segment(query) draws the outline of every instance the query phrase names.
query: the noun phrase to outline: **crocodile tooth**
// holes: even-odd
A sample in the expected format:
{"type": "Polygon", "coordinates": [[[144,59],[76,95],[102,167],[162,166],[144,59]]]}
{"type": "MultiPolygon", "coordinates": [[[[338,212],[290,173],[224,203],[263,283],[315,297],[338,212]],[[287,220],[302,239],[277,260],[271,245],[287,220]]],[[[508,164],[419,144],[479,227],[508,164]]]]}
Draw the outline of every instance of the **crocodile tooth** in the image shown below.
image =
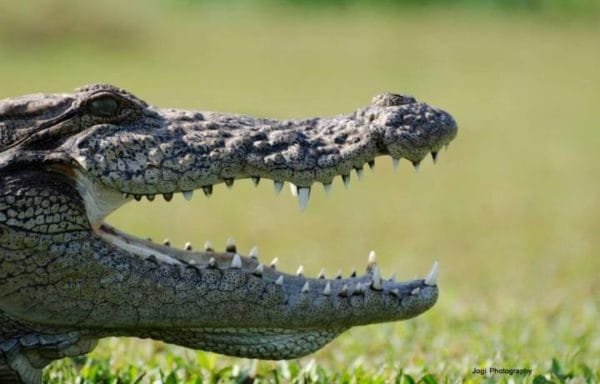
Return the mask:
{"type": "Polygon", "coordinates": [[[298,193],[298,188],[295,184],[291,183],[290,184],[290,191],[292,195],[292,196],[297,197],[298,193]]]}
{"type": "Polygon", "coordinates": [[[277,264],[278,262],[278,258],[276,257],[271,261],[270,266],[271,268],[276,269],[277,264]]]}
{"type": "Polygon", "coordinates": [[[236,253],[236,246],[234,238],[230,237],[229,237],[226,242],[226,252],[236,253]]]}
{"type": "Polygon", "coordinates": [[[329,195],[331,193],[332,187],[332,183],[323,183],[323,187],[326,194],[329,195]]]}
{"type": "Polygon", "coordinates": [[[258,176],[252,176],[251,179],[255,187],[259,185],[260,179],[260,177],[258,176]]]}
{"type": "Polygon", "coordinates": [[[418,172],[420,169],[420,161],[413,161],[412,163],[415,170],[416,171],[418,172]]]}
{"type": "Polygon", "coordinates": [[[250,250],[249,254],[249,258],[250,257],[255,260],[258,259],[259,254],[257,246],[255,246],[250,250]]]}
{"type": "Polygon", "coordinates": [[[419,287],[415,287],[417,288],[414,288],[411,292],[412,295],[416,295],[420,292],[420,288],[419,287]]]}
{"type": "Polygon", "coordinates": [[[261,277],[263,275],[264,269],[264,265],[261,263],[259,263],[257,267],[255,269],[253,273],[256,276],[261,277]]]}
{"type": "Polygon", "coordinates": [[[189,190],[191,191],[187,191],[183,192],[183,196],[187,201],[191,201],[191,200],[193,196],[193,190],[189,190]]]}
{"type": "Polygon", "coordinates": [[[163,245],[166,246],[170,246],[170,244],[171,244],[169,239],[164,239],[163,241],[163,245]]]}
{"type": "Polygon", "coordinates": [[[365,290],[364,285],[362,283],[358,282],[356,285],[356,287],[354,293],[358,295],[363,294],[364,294],[365,290]]]}
{"type": "Polygon", "coordinates": [[[281,181],[274,181],[274,190],[277,195],[280,194],[281,191],[284,185],[285,184],[281,181]]]}
{"type": "Polygon", "coordinates": [[[436,151],[432,152],[431,151],[431,155],[434,165],[437,162],[438,152],[434,152],[436,151]]]}
{"type": "Polygon", "coordinates": [[[284,281],[283,275],[280,275],[276,281],[275,282],[276,285],[282,286],[283,284],[283,279],[284,281]]]}
{"type": "Polygon", "coordinates": [[[211,185],[206,185],[208,186],[203,186],[202,188],[205,195],[205,196],[210,197],[212,194],[213,190],[213,186],[211,185]]]}
{"type": "Polygon", "coordinates": [[[393,283],[396,281],[396,273],[394,273],[390,276],[389,281],[393,283]]]}
{"type": "Polygon", "coordinates": [[[123,193],[122,196],[124,199],[128,199],[130,197],[129,193],[123,193]]]}
{"type": "Polygon", "coordinates": [[[347,189],[349,188],[350,180],[350,174],[346,174],[341,176],[345,187],[347,189]]]}
{"type": "Polygon", "coordinates": [[[376,264],[376,255],[375,251],[371,250],[368,256],[367,271],[369,272],[376,264]]]}
{"type": "Polygon", "coordinates": [[[208,265],[209,267],[214,268],[216,265],[216,259],[213,257],[212,256],[209,260],[208,265]]]}
{"type": "Polygon", "coordinates": [[[374,169],[375,165],[375,161],[374,159],[369,161],[368,160],[368,164],[370,168],[370,169],[374,169]]]}
{"type": "Polygon", "coordinates": [[[186,262],[190,265],[194,265],[196,264],[196,260],[192,259],[191,259],[186,262]]]}
{"type": "Polygon", "coordinates": [[[382,281],[380,272],[378,267],[374,265],[373,270],[373,278],[371,286],[374,290],[382,290],[382,281]]]}
{"type": "Polygon", "coordinates": [[[348,296],[348,285],[346,284],[344,284],[342,288],[338,294],[339,296],[346,297],[348,296]]]}
{"type": "Polygon", "coordinates": [[[192,246],[191,242],[186,242],[184,246],[184,249],[188,251],[191,251],[192,250],[192,246]]]}
{"type": "Polygon", "coordinates": [[[206,252],[210,252],[214,251],[214,248],[211,242],[210,241],[206,241],[204,244],[204,249],[206,252]]]}
{"type": "Polygon", "coordinates": [[[297,197],[298,195],[298,199],[300,210],[300,211],[304,211],[305,210],[308,203],[309,198],[310,194],[310,187],[299,187],[297,197]]]}
{"type": "Polygon", "coordinates": [[[330,282],[327,282],[327,283],[323,291],[323,295],[328,296],[331,294],[331,286],[330,282]]]}
{"type": "Polygon", "coordinates": [[[317,277],[319,279],[325,279],[325,269],[323,269],[325,268],[321,269],[317,277]]]}
{"type": "Polygon", "coordinates": [[[233,258],[231,264],[231,268],[234,269],[240,269],[242,266],[242,261],[240,255],[236,253],[233,258]]]}
{"type": "Polygon", "coordinates": [[[397,297],[399,298],[400,296],[400,290],[397,288],[393,288],[395,289],[391,289],[390,292],[391,293],[397,297]]]}
{"type": "Polygon", "coordinates": [[[394,170],[395,171],[397,171],[399,166],[400,160],[399,158],[392,158],[392,162],[394,170]]]}
{"type": "Polygon", "coordinates": [[[137,201],[141,201],[142,196],[143,195],[135,194],[133,195],[135,200],[137,201]]]}
{"type": "Polygon", "coordinates": [[[438,263],[436,260],[433,265],[431,270],[427,276],[424,281],[425,283],[426,284],[431,286],[436,285],[439,271],[438,263]]]}
{"type": "Polygon", "coordinates": [[[304,267],[301,265],[300,265],[297,270],[296,275],[299,276],[303,276],[304,271],[304,267]]]}
{"type": "Polygon", "coordinates": [[[309,292],[309,283],[310,282],[306,281],[301,290],[302,293],[306,293],[309,292]]]}
{"type": "Polygon", "coordinates": [[[146,197],[148,201],[154,201],[155,197],[155,194],[147,194],[146,197]]]}
{"type": "Polygon", "coordinates": [[[223,178],[224,182],[229,190],[230,189],[233,187],[234,183],[234,178],[223,178]]]}
{"type": "Polygon", "coordinates": [[[342,279],[342,271],[340,270],[338,270],[337,275],[336,273],[335,279],[342,279]]]}
{"type": "Polygon", "coordinates": [[[168,202],[172,200],[173,197],[173,193],[163,193],[163,196],[164,200],[168,202]]]}
{"type": "Polygon", "coordinates": [[[353,278],[357,276],[357,271],[354,269],[353,269],[350,275],[351,278],[353,278]]]}
{"type": "Polygon", "coordinates": [[[362,179],[364,171],[363,172],[363,168],[355,168],[355,169],[357,176],[358,180],[360,181],[362,179]]]}

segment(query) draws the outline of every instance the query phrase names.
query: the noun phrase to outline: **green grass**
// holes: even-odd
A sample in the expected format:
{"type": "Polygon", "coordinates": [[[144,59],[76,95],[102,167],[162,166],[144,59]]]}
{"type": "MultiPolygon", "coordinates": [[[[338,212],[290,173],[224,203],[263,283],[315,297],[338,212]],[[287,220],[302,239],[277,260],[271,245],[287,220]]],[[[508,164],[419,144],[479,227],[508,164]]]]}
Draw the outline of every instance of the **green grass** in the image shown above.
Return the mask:
{"type": "MultiPolygon", "coordinates": [[[[284,270],[294,270],[301,262],[309,275],[324,267],[333,274],[340,266],[345,273],[364,266],[369,249],[376,249],[385,274],[396,271],[401,279],[425,274],[435,259],[441,263],[439,303],[425,315],[407,322],[356,328],[343,335],[318,353],[290,363],[260,362],[255,370],[262,382],[495,382],[551,380],[593,383],[600,381],[600,167],[597,157],[600,139],[598,104],[600,97],[600,26],[587,20],[552,22],[543,19],[455,10],[418,12],[363,10],[292,11],[213,7],[186,8],[118,6],[113,1],[94,4],[96,18],[76,25],[44,16],[30,16],[56,24],[38,39],[19,34],[0,40],[0,97],[42,91],[66,91],[86,83],[99,81],[117,83],[156,105],[239,112],[278,117],[337,114],[367,104],[372,95],[387,90],[406,92],[451,111],[460,124],[459,135],[435,167],[427,160],[417,175],[406,161],[395,174],[388,159],[378,160],[376,170],[346,191],[338,180],[329,199],[316,188],[306,212],[301,215],[289,193],[276,197],[266,179],[258,188],[240,181],[232,192],[218,185],[211,199],[131,204],[108,218],[112,224],[143,237],[170,238],[174,244],[201,243],[208,239],[220,245],[232,234],[243,251],[257,243],[265,260],[278,256],[284,270]],[[474,367],[532,368],[529,378],[501,375],[482,377],[471,374],[474,367]],[[125,22],[121,36],[103,31],[112,12],[125,22]]],[[[218,382],[244,382],[253,363],[148,341],[107,339],[87,358],[59,361],[44,372],[49,382],[218,382]]]]}

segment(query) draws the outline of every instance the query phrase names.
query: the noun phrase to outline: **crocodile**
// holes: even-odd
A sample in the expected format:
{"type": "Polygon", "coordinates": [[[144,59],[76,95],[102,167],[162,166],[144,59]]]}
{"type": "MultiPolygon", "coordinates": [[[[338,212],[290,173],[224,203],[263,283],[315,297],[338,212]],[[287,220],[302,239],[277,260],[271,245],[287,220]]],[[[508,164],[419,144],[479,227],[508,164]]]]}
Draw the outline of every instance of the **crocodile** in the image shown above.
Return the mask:
{"type": "Polygon", "coordinates": [[[449,113],[405,95],[386,93],[374,97],[371,104],[352,113],[329,118],[279,120],[224,113],[155,108],[126,90],[106,84],[93,84],[65,94],[36,94],[0,100],[0,382],[40,383],[43,368],[55,359],[89,353],[101,338],[115,336],[150,338],[187,347],[234,356],[264,359],[290,359],[314,352],[353,326],[412,318],[432,307],[438,298],[437,263],[425,278],[402,282],[382,277],[373,252],[369,255],[365,274],[305,277],[301,267],[296,274],[280,272],[275,262],[261,263],[256,247],[243,256],[232,240],[220,252],[208,242],[200,251],[187,245],[181,250],[167,244],[135,237],[103,222],[106,216],[127,202],[160,197],[169,202],[177,192],[189,200],[195,191],[211,196],[215,184],[224,183],[229,187],[238,179],[270,179],[278,193],[287,181],[304,210],[314,183],[322,183],[327,192],[338,175],[347,183],[353,170],[360,176],[365,165],[374,166],[376,156],[389,155],[395,164],[403,157],[417,166],[429,153],[433,157],[457,135],[457,124],[449,113]]]}

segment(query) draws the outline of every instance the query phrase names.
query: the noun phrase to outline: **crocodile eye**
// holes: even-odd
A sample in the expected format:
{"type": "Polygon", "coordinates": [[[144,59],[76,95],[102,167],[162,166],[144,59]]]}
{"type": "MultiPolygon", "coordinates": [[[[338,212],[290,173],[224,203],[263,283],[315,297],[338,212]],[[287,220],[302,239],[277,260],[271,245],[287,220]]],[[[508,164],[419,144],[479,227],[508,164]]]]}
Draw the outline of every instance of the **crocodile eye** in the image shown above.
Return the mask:
{"type": "Polygon", "coordinates": [[[91,113],[97,116],[105,117],[109,117],[117,115],[118,111],[118,103],[115,99],[110,96],[106,95],[97,98],[91,101],[90,105],[90,109],[91,113]]]}

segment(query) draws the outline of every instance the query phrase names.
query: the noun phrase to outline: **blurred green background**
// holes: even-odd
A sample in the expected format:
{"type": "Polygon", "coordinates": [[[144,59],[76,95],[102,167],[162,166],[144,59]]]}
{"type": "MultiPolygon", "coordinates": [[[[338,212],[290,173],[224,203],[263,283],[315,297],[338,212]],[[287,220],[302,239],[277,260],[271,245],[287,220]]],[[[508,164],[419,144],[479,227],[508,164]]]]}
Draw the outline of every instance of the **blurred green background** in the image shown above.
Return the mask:
{"type": "MultiPolygon", "coordinates": [[[[233,235],[244,252],[257,243],[265,260],[278,256],[284,270],[294,271],[300,263],[313,276],[323,266],[330,273],[364,268],[369,250],[376,249],[384,274],[397,273],[402,280],[424,275],[436,259],[441,263],[440,301],[429,313],[409,322],[352,329],[323,350],[299,361],[298,367],[311,367],[311,359],[332,374],[361,370],[386,382],[401,369],[417,378],[428,373],[441,380],[485,380],[469,373],[476,367],[529,367],[548,378],[571,374],[586,383],[600,380],[600,164],[597,153],[600,146],[600,7],[599,1],[405,1],[242,1],[228,2],[183,0],[82,2],[74,0],[17,2],[0,0],[0,98],[36,92],[67,92],[86,83],[107,82],[124,87],[154,105],[245,113],[280,118],[346,113],[368,103],[372,96],[385,90],[407,93],[452,112],[459,124],[459,135],[435,166],[427,158],[417,175],[407,161],[394,174],[389,157],[378,159],[376,169],[359,182],[355,178],[347,191],[338,179],[329,198],[316,187],[306,212],[301,214],[289,192],[276,197],[268,179],[255,188],[248,182],[238,182],[232,192],[219,185],[210,200],[198,195],[190,204],[178,196],[173,202],[131,203],[108,218],[110,223],[140,236],[201,245],[207,238],[220,247],[233,235]]],[[[104,364],[110,372],[145,372],[144,381],[170,371],[180,380],[191,380],[247,361],[194,352],[149,341],[105,340],[89,360],[56,363],[47,374],[58,382],[84,366],[84,377],[97,364],[104,364]]],[[[285,370],[282,365],[266,362],[258,371],[285,370]]],[[[494,376],[487,380],[509,380],[510,376],[494,376]]]]}

